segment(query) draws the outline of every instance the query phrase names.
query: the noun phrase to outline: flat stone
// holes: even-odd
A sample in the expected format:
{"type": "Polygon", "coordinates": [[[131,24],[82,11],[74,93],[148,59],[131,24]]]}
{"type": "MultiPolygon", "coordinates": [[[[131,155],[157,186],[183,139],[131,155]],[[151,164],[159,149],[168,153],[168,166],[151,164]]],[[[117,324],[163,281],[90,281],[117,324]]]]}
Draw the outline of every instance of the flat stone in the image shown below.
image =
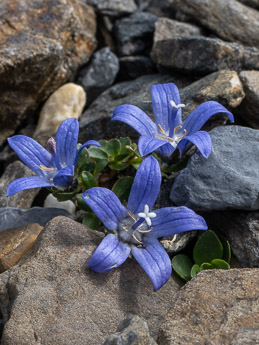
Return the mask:
{"type": "Polygon", "coordinates": [[[248,46],[253,46],[259,48],[259,12],[246,6],[235,0],[215,0],[211,1],[203,0],[175,0],[174,3],[176,7],[193,18],[197,23],[197,21],[215,33],[220,37],[228,41],[238,42],[248,46]]]}
{"type": "Polygon", "coordinates": [[[187,23],[180,22],[176,20],[170,19],[165,17],[161,17],[156,21],[155,26],[154,39],[154,43],[158,41],[170,39],[175,37],[176,36],[200,36],[202,32],[202,30],[198,27],[194,25],[187,23]]]}
{"type": "Polygon", "coordinates": [[[13,134],[16,129],[28,115],[33,113],[44,100],[59,87],[72,77],[80,65],[87,62],[96,45],[95,36],[96,24],[94,10],[85,4],[83,0],[76,0],[72,2],[68,0],[20,0],[18,4],[17,0],[2,0],[0,4],[0,22],[1,26],[0,41],[0,77],[2,81],[0,96],[1,101],[0,112],[0,145],[9,136],[13,134]]]}
{"type": "Polygon", "coordinates": [[[149,52],[152,46],[153,34],[157,17],[151,13],[143,12],[137,12],[129,16],[116,21],[113,32],[115,36],[117,51],[119,56],[139,55],[145,52],[149,52]]]}
{"type": "Polygon", "coordinates": [[[243,85],[244,90],[245,94],[245,98],[238,109],[238,115],[244,119],[251,127],[258,129],[259,127],[259,115],[258,111],[259,107],[259,82],[258,84],[259,76],[259,71],[241,71],[239,76],[243,85]]]}
{"type": "Polygon", "coordinates": [[[102,238],[100,233],[89,230],[83,225],[64,217],[56,217],[43,229],[29,255],[21,259],[20,263],[0,276],[0,299],[5,325],[2,340],[2,345],[34,345],[36,341],[47,344],[70,345],[83,345],[87,344],[96,345],[102,344],[111,333],[115,332],[119,322],[130,314],[136,314],[146,320],[152,337],[156,337],[160,325],[170,308],[170,304],[176,297],[179,286],[172,278],[158,291],[154,293],[151,282],[142,269],[133,259],[128,259],[122,266],[107,273],[97,273],[90,270],[86,264],[102,238]]]}
{"type": "Polygon", "coordinates": [[[144,319],[136,315],[130,315],[120,323],[115,333],[107,338],[103,345],[155,345],[157,344],[154,340],[150,335],[148,325],[144,319]]]}
{"type": "Polygon", "coordinates": [[[80,71],[77,79],[77,83],[83,87],[87,94],[87,106],[100,94],[105,90],[112,85],[116,77],[120,67],[118,57],[111,51],[109,47],[105,47],[94,53],[94,54],[89,64],[80,71]]]}
{"type": "Polygon", "coordinates": [[[43,227],[36,223],[31,223],[26,226],[10,229],[5,230],[0,232],[0,273],[4,272],[15,265],[20,261],[21,257],[29,251],[36,240],[43,227]]]}
{"type": "Polygon", "coordinates": [[[259,337],[259,306],[258,302],[259,298],[259,288],[258,284],[259,274],[259,269],[232,269],[228,270],[209,270],[200,272],[196,277],[186,284],[184,288],[180,290],[176,300],[171,304],[170,312],[161,327],[157,341],[159,345],[193,345],[204,344],[217,345],[221,344],[228,345],[252,345],[257,344],[259,337]]]}
{"type": "Polygon", "coordinates": [[[41,225],[41,226],[45,226],[52,218],[59,216],[63,216],[67,217],[72,218],[72,215],[65,210],[56,208],[49,208],[33,207],[27,210],[19,208],[11,207],[0,208],[0,231],[12,228],[18,228],[16,227],[26,226],[31,223],[37,223],[41,225]]]}
{"type": "Polygon", "coordinates": [[[121,16],[130,14],[136,11],[137,7],[134,1],[135,0],[85,0],[86,3],[94,7],[96,11],[103,15],[105,15],[113,17],[119,17],[121,16]]]}
{"type": "Polygon", "coordinates": [[[223,235],[229,242],[231,247],[231,251],[237,260],[239,265],[242,267],[259,267],[259,211],[243,212],[237,211],[233,211],[209,212],[202,215],[205,217],[208,227],[223,235]]]}
{"type": "Polygon", "coordinates": [[[239,44],[225,42],[219,39],[200,36],[186,36],[182,37],[178,36],[170,39],[155,42],[152,48],[151,55],[152,60],[156,63],[167,68],[179,70],[186,73],[201,73],[206,74],[224,69],[236,70],[235,71],[259,69],[259,50],[255,48],[245,47],[239,44]]]}
{"type": "Polygon", "coordinates": [[[8,165],[0,179],[0,207],[16,207],[25,209],[30,208],[36,196],[39,192],[39,189],[33,189],[25,190],[10,196],[6,197],[6,190],[9,184],[13,181],[19,178],[26,176],[34,176],[33,172],[24,164],[20,161],[16,161],[8,165]]]}
{"type": "Polygon", "coordinates": [[[259,131],[254,129],[238,126],[227,126],[223,127],[218,127],[209,132],[212,140],[212,152],[206,160],[197,150],[189,160],[186,168],[182,170],[176,178],[172,187],[170,197],[174,204],[188,207],[194,210],[225,210],[230,208],[234,209],[253,210],[259,209],[259,169],[258,160],[254,159],[258,155],[259,131]]]}
{"type": "Polygon", "coordinates": [[[118,78],[120,81],[132,79],[135,79],[143,75],[145,75],[152,74],[157,72],[156,66],[155,65],[149,57],[141,55],[136,55],[138,56],[125,56],[120,58],[119,60],[120,66],[120,70],[118,76],[118,78]]]}
{"type": "Polygon", "coordinates": [[[79,85],[72,83],[67,83],[61,87],[56,90],[48,99],[44,104],[41,110],[37,126],[35,131],[33,137],[42,142],[46,144],[49,137],[54,137],[61,123],[65,120],[69,118],[79,118],[82,112],[86,102],[86,94],[83,88],[79,85]]]}

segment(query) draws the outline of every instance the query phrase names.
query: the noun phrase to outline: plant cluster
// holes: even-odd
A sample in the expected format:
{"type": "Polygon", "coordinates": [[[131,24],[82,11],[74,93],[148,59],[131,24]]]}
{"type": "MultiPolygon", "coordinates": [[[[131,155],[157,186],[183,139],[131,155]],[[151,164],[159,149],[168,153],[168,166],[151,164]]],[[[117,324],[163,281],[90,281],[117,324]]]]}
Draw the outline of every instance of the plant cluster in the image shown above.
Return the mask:
{"type": "MultiPolygon", "coordinates": [[[[113,120],[125,122],[141,134],[137,145],[128,138],[115,139],[108,141],[102,140],[98,142],[90,140],[82,145],[78,144],[79,125],[77,119],[67,119],[60,125],[55,139],[49,138],[46,149],[32,139],[22,135],[17,135],[8,139],[9,144],[19,157],[37,176],[23,177],[12,182],[7,189],[7,196],[25,189],[47,187],[59,201],[71,199],[75,201],[78,207],[85,211],[84,224],[95,229],[99,228],[99,220],[103,223],[106,235],[88,262],[89,267],[96,272],[106,272],[120,266],[131,254],[142,267],[151,280],[155,291],[162,287],[168,280],[172,271],[172,265],[168,255],[157,238],[194,230],[208,230],[205,220],[187,207],[169,207],[152,210],[160,190],[162,176],[166,176],[172,172],[182,168],[186,162],[185,152],[190,144],[194,144],[206,159],[213,149],[209,133],[200,130],[206,121],[212,116],[218,113],[226,113],[231,121],[234,121],[233,116],[226,108],[213,100],[201,104],[192,112],[186,120],[182,122],[182,109],[185,105],[180,102],[179,91],[174,83],[152,85],[151,94],[155,123],[138,107],[131,105],[121,105],[114,110],[113,120]],[[170,163],[170,158],[177,149],[181,161],[175,164],[170,163]],[[153,151],[159,151],[159,158],[153,151]]],[[[180,259],[177,255],[173,260],[173,269],[186,279],[203,269],[217,267],[223,268],[223,252],[211,257],[202,256],[207,251],[203,236],[197,241],[194,257],[195,264],[191,268],[186,263],[188,258],[180,259]],[[182,274],[180,268],[185,266],[189,268],[182,274]]]]}

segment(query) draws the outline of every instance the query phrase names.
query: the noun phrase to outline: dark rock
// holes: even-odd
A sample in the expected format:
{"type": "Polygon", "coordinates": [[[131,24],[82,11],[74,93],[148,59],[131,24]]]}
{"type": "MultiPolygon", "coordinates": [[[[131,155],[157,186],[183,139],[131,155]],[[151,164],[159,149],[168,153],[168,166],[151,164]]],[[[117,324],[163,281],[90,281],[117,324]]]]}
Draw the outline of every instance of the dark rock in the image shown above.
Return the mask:
{"type": "Polygon", "coordinates": [[[254,8],[258,10],[259,8],[259,0],[237,0],[247,6],[254,8]]]}
{"type": "Polygon", "coordinates": [[[120,323],[115,333],[107,338],[103,345],[155,345],[157,344],[151,336],[150,337],[148,326],[144,319],[136,315],[130,315],[120,323]]]}
{"type": "Polygon", "coordinates": [[[67,212],[67,211],[63,209],[53,208],[49,208],[33,207],[27,210],[19,208],[11,207],[7,207],[3,208],[0,208],[0,231],[11,228],[15,228],[27,225],[31,223],[37,223],[41,225],[41,226],[45,226],[52,218],[59,216],[63,216],[67,217],[72,218],[71,214],[67,212]]]}
{"type": "Polygon", "coordinates": [[[118,78],[120,81],[132,79],[135,79],[143,75],[152,74],[157,72],[156,66],[155,65],[149,57],[145,56],[124,56],[126,57],[121,57],[119,60],[120,66],[120,70],[118,76],[118,78]]]}
{"type": "Polygon", "coordinates": [[[157,18],[156,16],[150,13],[141,12],[137,12],[132,15],[123,19],[117,20],[114,26],[114,34],[115,36],[118,55],[121,56],[139,55],[143,53],[147,52],[151,49],[155,22],[156,22],[157,18]]]}
{"type": "Polygon", "coordinates": [[[175,7],[172,1],[173,0],[137,0],[140,9],[145,10],[148,12],[152,13],[159,17],[170,17],[168,18],[174,17],[175,13],[175,7]]]}
{"type": "Polygon", "coordinates": [[[259,128],[259,118],[258,114],[259,104],[259,82],[258,84],[259,76],[259,71],[242,71],[239,75],[240,79],[243,84],[244,91],[245,93],[245,97],[243,101],[238,109],[238,113],[240,117],[244,119],[248,124],[254,128],[259,128]]]}
{"type": "Polygon", "coordinates": [[[86,3],[94,7],[99,14],[115,17],[119,17],[123,15],[131,14],[137,10],[137,7],[134,1],[135,0],[85,0],[86,3]]]}
{"type": "Polygon", "coordinates": [[[165,67],[182,71],[182,72],[189,73],[206,74],[223,69],[232,69],[236,71],[258,69],[259,69],[259,50],[255,48],[243,47],[241,44],[225,42],[219,39],[202,37],[203,36],[195,37],[177,37],[161,41],[157,41],[153,46],[151,54],[151,57],[154,62],[165,67]]]}
{"type": "Polygon", "coordinates": [[[196,277],[186,284],[184,288],[180,290],[176,300],[171,304],[170,311],[160,330],[157,341],[159,345],[193,345],[204,344],[217,345],[221,344],[228,345],[253,345],[257,343],[259,338],[259,332],[258,328],[259,320],[259,308],[258,304],[259,292],[258,280],[259,278],[259,269],[232,269],[228,270],[209,270],[200,272],[196,277]]]}
{"type": "Polygon", "coordinates": [[[82,115],[80,119],[80,123],[79,142],[85,142],[86,140],[93,139],[97,140],[118,137],[129,136],[136,139],[140,135],[129,126],[118,121],[111,121],[113,111],[118,106],[122,104],[132,104],[139,107],[152,117],[152,109],[150,89],[153,84],[175,82],[180,87],[188,85],[191,79],[177,75],[175,77],[166,75],[155,74],[140,77],[135,80],[116,84],[105,91],[100,95],[82,115]]]}
{"type": "Polygon", "coordinates": [[[222,211],[220,212],[210,212],[203,215],[205,217],[208,227],[223,235],[229,242],[231,247],[231,251],[241,267],[259,267],[259,212],[257,211],[250,212],[230,211],[222,211]]]}
{"type": "Polygon", "coordinates": [[[259,48],[259,13],[255,10],[246,6],[235,0],[215,0],[211,1],[203,0],[174,0],[175,6],[185,13],[191,16],[194,20],[199,22],[204,26],[210,29],[220,37],[228,41],[236,41],[248,46],[253,46],[259,48]]]}
{"type": "Polygon", "coordinates": [[[95,47],[95,16],[93,10],[81,0],[72,1],[66,0],[22,0],[18,3],[14,0],[2,0],[0,4],[0,22],[1,26],[0,41],[0,77],[1,81],[0,100],[0,144],[13,133],[23,120],[39,106],[41,102],[68,79],[72,77],[79,65],[87,61],[95,47]]]}
{"type": "Polygon", "coordinates": [[[152,284],[139,265],[132,259],[128,259],[122,266],[107,273],[97,273],[89,270],[87,263],[90,257],[102,238],[101,233],[90,231],[84,226],[65,217],[56,217],[42,231],[30,253],[23,257],[17,266],[0,275],[0,298],[5,324],[2,340],[2,345],[33,345],[39,341],[43,344],[74,345],[101,345],[109,335],[115,331],[119,322],[130,314],[136,314],[147,320],[152,338],[156,336],[160,325],[170,308],[170,304],[176,297],[180,285],[171,278],[158,292],[153,292],[152,284]]]}
{"type": "Polygon", "coordinates": [[[175,180],[171,192],[171,200],[177,205],[183,205],[195,210],[224,210],[230,208],[234,209],[253,210],[259,209],[259,171],[258,160],[254,158],[258,156],[259,135],[259,131],[241,126],[228,126],[214,128],[210,133],[212,141],[212,151],[209,157],[206,159],[197,151],[189,160],[186,168],[181,171],[175,180]]]}
{"type": "Polygon", "coordinates": [[[116,55],[112,53],[109,47],[105,47],[95,53],[94,54],[89,65],[88,65],[80,71],[77,79],[77,83],[83,87],[87,94],[87,106],[101,93],[106,89],[113,84],[119,70],[119,61],[116,55]]]}
{"type": "Polygon", "coordinates": [[[200,36],[202,32],[200,28],[194,25],[177,21],[172,19],[166,18],[159,18],[155,24],[154,43],[161,40],[165,40],[173,38],[177,36],[200,36]]]}
{"type": "Polygon", "coordinates": [[[27,176],[31,176],[36,175],[25,165],[21,161],[16,161],[8,165],[0,179],[0,207],[17,207],[26,209],[31,207],[32,203],[33,203],[34,199],[39,192],[39,188],[37,189],[31,189],[22,191],[11,196],[6,197],[6,190],[9,184],[16,179],[21,178],[27,176]]]}

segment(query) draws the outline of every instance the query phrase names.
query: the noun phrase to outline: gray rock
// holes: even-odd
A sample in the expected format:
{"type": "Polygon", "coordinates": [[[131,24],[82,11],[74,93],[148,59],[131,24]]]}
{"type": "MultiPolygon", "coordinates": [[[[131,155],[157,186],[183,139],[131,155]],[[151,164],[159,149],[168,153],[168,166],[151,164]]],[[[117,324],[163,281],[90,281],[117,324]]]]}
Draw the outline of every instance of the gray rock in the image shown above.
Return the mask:
{"type": "Polygon", "coordinates": [[[71,214],[67,212],[67,211],[63,209],[53,208],[49,208],[33,207],[29,209],[24,209],[12,207],[5,207],[0,209],[0,232],[7,229],[20,227],[25,226],[31,223],[37,223],[41,225],[41,226],[45,226],[52,218],[59,216],[64,216],[72,218],[71,214]]]}
{"type": "Polygon", "coordinates": [[[145,75],[152,74],[157,72],[156,66],[155,65],[149,57],[145,56],[124,56],[126,57],[122,57],[119,59],[120,65],[120,70],[118,76],[118,78],[120,81],[132,79],[135,79],[143,75],[145,75]]]}
{"type": "Polygon", "coordinates": [[[108,89],[101,94],[81,116],[80,123],[79,142],[85,142],[86,140],[93,139],[97,140],[118,137],[129,136],[136,139],[140,135],[129,126],[118,121],[110,121],[114,110],[118,106],[122,104],[132,104],[139,107],[152,117],[152,109],[150,89],[153,84],[175,82],[180,87],[188,85],[191,82],[189,77],[185,77],[177,75],[175,77],[166,75],[155,74],[140,77],[132,81],[118,83],[108,89]]]}
{"type": "Polygon", "coordinates": [[[254,8],[258,10],[259,8],[259,0],[237,0],[247,6],[254,8]]]}
{"type": "Polygon", "coordinates": [[[65,345],[101,345],[109,335],[115,331],[118,323],[130,314],[136,314],[147,320],[150,331],[152,337],[156,337],[160,325],[170,308],[170,304],[176,297],[179,286],[172,278],[157,292],[153,292],[152,284],[139,265],[132,259],[128,259],[122,266],[107,273],[97,273],[89,270],[87,263],[90,257],[102,238],[101,233],[90,231],[84,226],[65,217],[55,217],[41,232],[32,250],[27,256],[22,258],[19,264],[0,276],[0,300],[5,324],[2,339],[2,345],[34,345],[38,343],[65,345]]]}
{"type": "Polygon", "coordinates": [[[161,40],[165,40],[173,38],[177,36],[200,36],[202,32],[200,28],[194,25],[177,21],[172,19],[161,17],[163,18],[159,18],[155,24],[154,43],[161,40]]]}
{"type": "Polygon", "coordinates": [[[229,270],[209,270],[200,272],[196,277],[186,284],[184,288],[180,290],[176,300],[171,305],[170,312],[161,327],[157,341],[159,345],[196,345],[200,344],[217,345],[221,344],[228,345],[238,344],[253,345],[258,344],[259,334],[259,306],[258,302],[259,296],[259,288],[258,284],[259,274],[259,269],[231,269],[229,270]]]}
{"type": "Polygon", "coordinates": [[[113,84],[119,70],[119,61],[116,55],[112,53],[109,47],[106,47],[94,53],[90,63],[84,68],[80,71],[76,82],[83,87],[87,94],[87,106],[101,93],[106,89],[113,84]]]}
{"type": "Polygon", "coordinates": [[[0,95],[0,145],[9,136],[13,134],[16,129],[28,115],[33,113],[50,94],[72,77],[80,65],[87,62],[96,45],[95,34],[96,24],[94,11],[81,0],[72,1],[66,0],[20,0],[18,6],[16,0],[1,0],[0,5],[0,22],[1,26],[0,39],[0,77],[2,81],[0,95]]]}
{"type": "Polygon", "coordinates": [[[230,243],[232,253],[235,257],[241,267],[259,267],[259,212],[257,211],[250,212],[230,211],[215,212],[217,211],[204,214],[208,227],[223,235],[230,243]]]}
{"type": "Polygon", "coordinates": [[[136,11],[137,7],[134,1],[135,0],[85,0],[86,3],[92,6],[96,9],[96,11],[103,15],[106,15],[114,17],[118,17],[124,15],[130,14],[136,11]]]}
{"type": "Polygon", "coordinates": [[[121,56],[139,55],[146,52],[149,52],[152,46],[152,42],[155,23],[158,17],[150,13],[142,12],[137,12],[132,15],[128,17],[117,20],[114,26],[114,34],[115,36],[118,55],[121,56]]]}
{"type": "Polygon", "coordinates": [[[248,124],[254,128],[258,129],[259,127],[259,84],[258,82],[259,78],[259,71],[242,71],[239,76],[243,84],[245,94],[245,98],[238,109],[238,115],[245,120],[248,124]]]}
{"type": "Polygon", "coordinates": [[[183,233],[174,235],[174,236],[163,237],[160,241],[164,248],[169,254],[173,254],[177,253],[185,248],[190,242],[192,240],[196,237],[197,233],[197,231],[190,231],[183,233]]]}
{"type": "Polygon", "coordinates": [[[130,315],[120,323],[115,333],[107,338],[103,345],[155,345],[157,344],[151,336],[150,337],[148,326],[144,319],[136,315],[130,315]]]}
{"type": "Polygon", "coordinates": [[[177,205],[183,205],[195,210],[224,210],[230,208],[234,209],[255,210],[259,209],[259,201],[258,197],[259,189],[259,166],[256,158],[258,154],[259,136],[259,131],[241,126],[228,126],[214,128],[210,133],[213,147],[210,155],[207,160],[197,151],[189,160],[186,168],[182,170],[176,178],[171,191],[171,200],[177,205]]]}
{"type": "Polygon", "coordinates": [[[206,74],[223,69],[231,69],[236,71],[258,69],[259,69],[259,50],[255,48],[245,47],[239,44],[225,42],[219,39],[212,38],[208,38],[201,36],[194,37],[190,36],[180,37],[179,36],[174,38],[155,42],[152,48],[151,55],[152,60],[156,63],[171,69],[176,69],[188,73],[202,73],[206,74]]]}
{"type": "Polygon", "coordinates": [[[220,37],[228,41],[236,41],[248,46],[253,46],[259,48],[259,13],[255,10],[246,6],[235,0],[215,0],[211,1],[203,0],[174,0],[174,3],[178,9],[191,16],[194,20],[199,22],[204,26],[210,29],[220,37]]]}
{"type": "Polygon", "coordinates": [[[13,181],[19,178],[26,176],[30,176],[34,175],[32,171],[25,165],[21,161],[16,161],[8,165],[0,179],[0,207],[17,207],[26,209],[31,207],[32,203],[33,203],[34,199],[39,192],[39,188],[37,189],[33,189],[25,190],[8,197],[6,195],[6,190],[9,184],[13,181]]]}

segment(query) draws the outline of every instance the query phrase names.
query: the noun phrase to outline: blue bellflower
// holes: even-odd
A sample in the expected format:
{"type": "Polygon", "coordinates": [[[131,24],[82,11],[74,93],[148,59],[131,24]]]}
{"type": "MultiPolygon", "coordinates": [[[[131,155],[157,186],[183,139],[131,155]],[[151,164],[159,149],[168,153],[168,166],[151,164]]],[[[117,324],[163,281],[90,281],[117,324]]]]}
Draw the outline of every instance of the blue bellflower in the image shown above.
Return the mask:
{"type": "Polygon", "coordinates": [[[147,274],[152,281],[155,291],[162,287],[168,280],[171,274],[172,270],[170,258],[157,238],[192,230],[206,230],[207,226],[203,218],[191,210],[185,207],[168,207],[151,211],[159,192],[161,183],[161,174],[159,165],[157,161],[152,155],[144,159],[136,173],[129,197],[127,207],[123,206],[117,196],[111,191],[105,188],[99,187],[95,187],[88,190],[83,194],[83,198],[86,203],[103,223],[106,228],[114,232],[109,234],[104,238],[91,257],[88,264],[91,269],[97,272],[106,272],[119,266],[124,262],[131,253],[147,274]]]}
{"type": "Polygon", "coordinates": [[[100,144],[93,140],[88,141],[77,150],[77,145],[79,129],[79,124],[77,119],[73,118],[69,118],[62,122],[58,129],[56,136],[56,140],[50,138],[47,143],[47,150],[44,148],[37,142],[31,138],[23,135],[18,135],[8,138],[8,142],[11,147],[19,157],[37,176],[26,177],[20,178],[11,182],[7,189],[6,196],[12,195],[22,190],[41,187],[51,187],[64,188],[68,187],[74,174],[74,166],[77,162],[80,153],[85,146],[91,145],[100,146],[100,144]]]}
{"type": "Polygon", "coordinates": [[[155,124],[149,117],[149,116],[136,106],[130,105],[122,105],[117,107],[114,111],[112,120],[118,120],[126,123],[141,134],[138,144],[140,155],[144,156],[158,149],[164,155],[170,156],[177,147],[182,155],[189,142],[195,145],[204,157],[208,157],[212,149],[212,145],[210,135],[205,131],[199,131],[210,117],[218,113],[226,113],[232,123],[234,120],[233,115],[223,106],[217,102],[213,101],[208,101],[201,104],[193,111],[183,123],[182,120],[182,109],[185,105],[181,104],[179,91],[174,83],[153,85],[151,88],[151,94],[155,124]]]}

